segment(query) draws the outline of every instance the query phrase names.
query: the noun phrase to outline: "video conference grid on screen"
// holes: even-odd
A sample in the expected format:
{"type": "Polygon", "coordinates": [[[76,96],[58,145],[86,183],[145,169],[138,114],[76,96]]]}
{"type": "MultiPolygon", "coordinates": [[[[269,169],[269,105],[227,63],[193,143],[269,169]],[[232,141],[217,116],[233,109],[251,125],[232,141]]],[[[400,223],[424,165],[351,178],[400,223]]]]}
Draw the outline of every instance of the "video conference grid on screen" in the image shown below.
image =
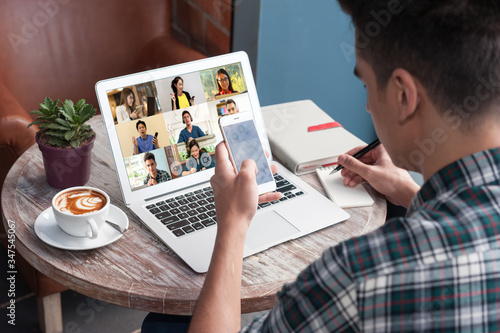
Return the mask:
{"type": "Polygon", "coordinates": [[[132,191],[137,190],[213,168],[215,164],[215,147],[222,139],[217,120],[222,116],[238,112],[250,111],[250,103],[240,63],[235,63],[224,66],[125,87],[107,92],[129,181],[132,191]]]}

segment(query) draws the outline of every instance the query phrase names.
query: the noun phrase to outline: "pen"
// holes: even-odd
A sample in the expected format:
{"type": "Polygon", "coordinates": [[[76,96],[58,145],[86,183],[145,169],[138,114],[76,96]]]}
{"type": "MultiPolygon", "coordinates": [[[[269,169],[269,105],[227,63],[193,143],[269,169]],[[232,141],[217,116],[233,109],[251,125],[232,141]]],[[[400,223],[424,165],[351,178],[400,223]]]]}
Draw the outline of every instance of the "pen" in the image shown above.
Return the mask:
{"type": "MultiPolygon", "coordinates": [[[[371,143],[364,148],[359,151],[352,156],[357,159],[358,159],[363,156],[371,150],[378,146],[380,143],[379,139],[377,139],[371,143]]],[[[340,165],[339,165],[329,174],[331,175],[343,169],[344,167],[340,165]]]]}

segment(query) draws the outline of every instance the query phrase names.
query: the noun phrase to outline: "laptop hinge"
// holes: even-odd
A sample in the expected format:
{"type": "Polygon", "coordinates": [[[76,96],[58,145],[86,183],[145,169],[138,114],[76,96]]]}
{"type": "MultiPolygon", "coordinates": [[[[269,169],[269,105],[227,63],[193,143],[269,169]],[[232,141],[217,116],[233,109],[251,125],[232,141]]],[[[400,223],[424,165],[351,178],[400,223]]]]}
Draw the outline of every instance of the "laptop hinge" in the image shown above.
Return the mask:
{"type": "Polygon", "coordinates": [[[206,181],[198,184],[195,186],[191,185],[178,189],[177,189],[174,191],[166,192],[162,194],[145,199],[143,200],[146,202],[147,202],[158,199],[158,198],[170,195],[177,192],[183,191],[187,189],[202,186],[206,186],[207,182],[210,186],[210,181],[206,181]]]}

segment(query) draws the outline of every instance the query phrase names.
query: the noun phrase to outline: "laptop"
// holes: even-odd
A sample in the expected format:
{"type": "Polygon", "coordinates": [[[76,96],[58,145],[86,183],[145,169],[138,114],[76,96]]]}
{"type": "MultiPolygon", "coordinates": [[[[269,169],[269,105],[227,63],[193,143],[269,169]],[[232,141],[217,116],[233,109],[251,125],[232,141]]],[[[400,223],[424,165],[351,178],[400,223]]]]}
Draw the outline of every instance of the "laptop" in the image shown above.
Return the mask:
{"type": "MultiPolygon", "coordinates": [[[[237,105],[239,112],[251,112],[256,124],[261,142],[272,155],[248,57],[243,51],[105,80],[96,83],[96,91],[104,123],[106,128],[124,202],[152,232],[196,272],[202,273],[208,270],[213,250],[218,225],[210,179],[214,173],[215,161],[215,146],[223,140],[217,121],[221,115],[218,109],[216,72],[222,67],[229,73],[234,89],[243,92],[231,96],[237,105]],[[139,119],[146,124],[146,134],[139,132],[136,127],[138,120],[115,124],[112,109],[113,95],[126,87],[131,88],[137,96],[135,100],[142,100],[143,96],[154,96],[158,102],[157,107],[158,113],[139,119]],[[196,97],[194,105],[178,110],[172,110],[170,82],[178,75],[183,79],[184,90],[196,97]],[[156,134],[157,146],[150,144],[156,134]],[[138,139],[137,150],[131,137],[138,139]],[[182,117],[186,110],[190,118],[182,117]],[[192,124],[191,132],[186,128],[192,124]]],[[[272,161],[279,166],[279,172],[274,176],[279,191],[283,192],[283,199],[270,203],[260,204],[247,234],[244,251],[246,257],[287,241],[306,235],[349,218],[348,214],[280,164],[272,161]]]]}

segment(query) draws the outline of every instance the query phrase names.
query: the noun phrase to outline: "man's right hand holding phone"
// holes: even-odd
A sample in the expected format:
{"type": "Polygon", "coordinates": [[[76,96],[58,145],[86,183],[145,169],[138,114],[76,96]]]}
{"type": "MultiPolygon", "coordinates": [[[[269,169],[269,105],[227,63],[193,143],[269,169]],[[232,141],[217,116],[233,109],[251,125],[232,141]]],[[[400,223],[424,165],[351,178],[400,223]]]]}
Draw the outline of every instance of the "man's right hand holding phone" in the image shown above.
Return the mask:
{"type": "MultiPolygon", "coordinates": [[[[240,172],[237,175],[230,161],[227,149],[224,142],[217,144],[215,158],[216,158],[215,173],[211,179],[211,183],[214,193],[217,216],[219,226],[218,230],[223,230],[227,227],[220,227],[225,224],[228,224],[227,228],[237,230],[246,234],[249,225],[257,209],[257,204],[281,199],[282,194],[279,192],[266,193],[259,196],[256,181],[257,167],[254,161],[249,159],[244,161],[241,166],[240,172]]],[[[275,165],[271,165],[271,169],[273,173],[277,172],[278,167],[275,165]]]]}
{"type": "MultiPolygon", "coordinates": [[[[256,175],[258,170],[255,162],[250,159],[244,160],[237,175],[229,159],[229,155],[224,142],[217,144],[215,158],[216,158],[215,173],[210,182],[214,193],[218,228],[211,263],[203,287],[196,305],[190,329],[193,331],[206,330],[206,323],[204,319],[212,313],[214,307],[219,308],[222,304],[228,308],[225,313],[229,319],[221,327],[219,318],[214,326],[221,331],[235,331],[241,327],[239,320],[241,315],[241,303],[240,299],[243,252],[246,234],[249,226],[256,211],[258,203],[277,200],[281,197],[281,193],[267,193],[259,196],[256,175]]],[[[277,166],[272,164],[271,169],[273,173],[277,171],[277,166]]]]}

